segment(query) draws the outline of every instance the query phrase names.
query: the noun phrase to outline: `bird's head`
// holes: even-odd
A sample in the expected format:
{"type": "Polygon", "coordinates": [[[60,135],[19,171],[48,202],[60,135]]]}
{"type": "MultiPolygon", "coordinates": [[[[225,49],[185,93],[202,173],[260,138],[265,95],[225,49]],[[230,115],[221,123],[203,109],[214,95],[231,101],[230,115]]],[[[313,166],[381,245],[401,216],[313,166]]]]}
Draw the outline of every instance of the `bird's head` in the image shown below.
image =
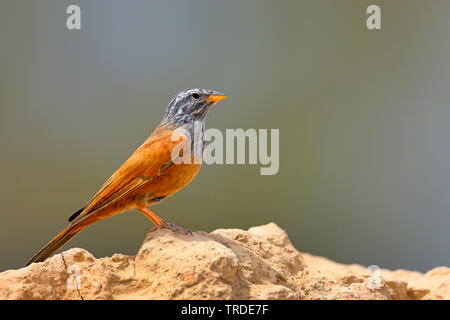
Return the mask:
{"type": "Polygon", "coordinates": [[[181,125],[187,124],[193,121],[201,121],[205,119],[209,111],[217,102],[226,98],[224,94],[216,91],[196,88],[183,91],[177,94],[170,102],[168,106],[164,117],[164,121],[169,121],[181,125]]]}

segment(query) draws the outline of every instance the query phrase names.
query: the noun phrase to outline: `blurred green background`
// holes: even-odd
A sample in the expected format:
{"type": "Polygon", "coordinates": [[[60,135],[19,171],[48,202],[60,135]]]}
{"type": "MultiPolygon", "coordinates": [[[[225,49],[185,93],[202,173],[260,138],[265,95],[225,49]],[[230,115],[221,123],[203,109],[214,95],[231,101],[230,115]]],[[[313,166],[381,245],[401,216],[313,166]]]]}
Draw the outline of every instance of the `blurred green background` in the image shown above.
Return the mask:
{"type": "MultiPolygon", "coordinates": [[[[0,4],[0,150],[1,154],[0,217],[0,270],[21,267],[31,256],[64,227],[69,216],[84,205],[110,175],[141,143],[159,122],[171,97],[183,88],[204,87],[225,92],[229,97],[209,114],[207,126],[219,128],[280,128],[280,172],[273,176],[261,176],[257,165],[205,165],[191,185],[154,209],[161,217],[192,229],[247,228],[273,221],[286,230],[297,249],[345,263],[373,264],[386,268],[404,268],[424,271],[438,265],[450,265],[450,150],[448,141],[450,136],[450,40],[450,1],[444,1],[240,1],[59,1],[2,0],[0,4]],[[365,26],[368,4],[379,4],[382,11],[382,31],[369,31],[365,26]],[[66,29],[66,8],[70,3],[81,6],[82,30],[73,32],[66,29]]],[[[104,220],[84,230],[64,248],[83,247],[98,257],[117,253],[134,254],[151,224],[143,215],[134,211],[104,220]]]]}

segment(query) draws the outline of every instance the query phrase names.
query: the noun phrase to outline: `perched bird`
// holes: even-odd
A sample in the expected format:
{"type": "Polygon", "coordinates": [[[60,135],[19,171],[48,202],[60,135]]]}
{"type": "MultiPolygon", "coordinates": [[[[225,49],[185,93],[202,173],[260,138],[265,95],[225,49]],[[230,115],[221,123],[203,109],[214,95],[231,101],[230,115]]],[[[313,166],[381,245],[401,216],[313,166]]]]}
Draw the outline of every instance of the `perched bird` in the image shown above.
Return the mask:
{"type": "MultiPolygon", "coordinates": [[[[201,164],[196,161],[174,161],[172,151],[179,157],[183,156],[184,149],[178,152],[179,144],[188,141],[193,142],[194,129],[200,125],[203,131],[200,136],[202,148],[204,148],[204,121],[210,109],[219,101],[227,97],[219,92],[203,89],[190,89],[179,93],[169,103],[162,121],[150,136],[104,184],[101,188],[85,206],[76,212],[68,220],[70,224],[26,263],[25,267],[34,262],[42,262],[71,239],[85,227],[97,221],[128,210],[137,209],[155,224],[156,228],[168,228],[176,232],[191,233],[175,224],[168,223],[151,211],[149,207],[165,199],[189,184],[197,174],[201,164]]],[[[195,155],[191,155],[192,160],[195,155]]]]}

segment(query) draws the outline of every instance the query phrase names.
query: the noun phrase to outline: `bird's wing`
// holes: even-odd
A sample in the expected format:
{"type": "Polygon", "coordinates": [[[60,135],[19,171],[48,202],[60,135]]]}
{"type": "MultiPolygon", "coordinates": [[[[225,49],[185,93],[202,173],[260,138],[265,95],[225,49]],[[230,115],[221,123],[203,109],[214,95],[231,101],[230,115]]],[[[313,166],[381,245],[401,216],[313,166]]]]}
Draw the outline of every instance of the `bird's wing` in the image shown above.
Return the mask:
{"type": "Polygon", "coordinates": [[[187,137],[180,133],[175,136],[173,134],[174,130],[160,130],[154,132],[147,140],[144,144],[140,146],[120,168],[108,179],[97,193],[93,197],[79,215],[73,222],[76,222],[90,214],[106,206],[111,203],[131,194],[145,185],[157,177],[165,173],[168,169],[174,165],[171,158],[172,149],[187,137]]]}

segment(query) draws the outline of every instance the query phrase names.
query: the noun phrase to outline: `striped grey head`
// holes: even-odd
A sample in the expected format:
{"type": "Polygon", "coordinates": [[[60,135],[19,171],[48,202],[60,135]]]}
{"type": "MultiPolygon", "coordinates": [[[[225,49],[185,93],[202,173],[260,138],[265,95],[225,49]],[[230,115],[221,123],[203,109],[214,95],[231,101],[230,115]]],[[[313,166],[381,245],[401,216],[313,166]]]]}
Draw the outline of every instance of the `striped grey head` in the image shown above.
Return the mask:
{"type": "Polygon", "coordinates": [[[181,125],[192,123],[194,121],[201,121],[205,119],[210,109],[219,101],[226,98],[226,96],[219,92],[211,90],[195,88],[183,91],[177,94],[170,102],[167,108],[163,121],[169,121],[181,125]]]}

